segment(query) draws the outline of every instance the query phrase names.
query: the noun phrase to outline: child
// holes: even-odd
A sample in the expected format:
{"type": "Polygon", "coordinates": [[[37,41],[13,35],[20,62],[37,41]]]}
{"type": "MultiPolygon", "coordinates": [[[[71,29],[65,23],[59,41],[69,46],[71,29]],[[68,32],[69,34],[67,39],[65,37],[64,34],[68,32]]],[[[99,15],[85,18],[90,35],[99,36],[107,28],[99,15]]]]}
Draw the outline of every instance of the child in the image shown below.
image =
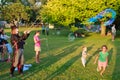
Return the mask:
{"type": "Polygon", "coordinates": [[[7,62],[10,62],[11,60],[12,48],[11,44],[7,41],[10,37],[5,34],[4,31],[5,30],[3,30],[0,35],[0,39],[1,37],[4,41],[5,45],[3,48],[3,59],[4,57],[5,51],[6,49],[8,54],[8,58],[7,62]]]}
{"type": "Polygon", "coordinates": [[[98,60],[98,67],[97,67],[97,71],[101,71],[100,74],[102,76],[107,66],[108,63],[108,55],[109,55],[107,51],[107,49],[108,49],[106,45],[104,45],[101,47],[101,49],[103,51],[99,52],[99,55],[95,58],[95,61],[94,64],[96,63],[97,60],[98,60]],[[104,68],[102,69],[102,68],[104,68]],[[102,70],[102,71],[101,70],[102,70]]]}
{"type": "Polygon", "coordinates": [[[35,59],[36,63],[39,63],[39,56],[41,49],[40,37],[39,39],[40,32],[38,31],[37,30],[34,36],[34,41],[35,45],[34,50],[35,48],[36,55],[35,59]]]}
{"type": "Polygon", "coordinates": [[[87,51],[87,47],[84,46],[82,49],[84,49],[82,51],[82,55],[81,60],[84,67],[85,67],[86,61],[87,51]]]}

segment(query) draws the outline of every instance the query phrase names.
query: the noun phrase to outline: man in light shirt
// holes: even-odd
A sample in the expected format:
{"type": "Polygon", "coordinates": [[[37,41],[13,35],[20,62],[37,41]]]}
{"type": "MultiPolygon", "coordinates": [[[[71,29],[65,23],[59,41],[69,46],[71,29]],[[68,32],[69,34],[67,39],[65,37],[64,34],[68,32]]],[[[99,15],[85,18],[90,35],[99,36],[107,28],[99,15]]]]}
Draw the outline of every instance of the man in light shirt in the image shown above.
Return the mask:
{"type": "Polygon", "coordinates": [[[114,23],[111,29],[113,30],[111,30],[112,34],[112,41],[114,41],[116,34],[116,30],[115,25],[114,23]]]}

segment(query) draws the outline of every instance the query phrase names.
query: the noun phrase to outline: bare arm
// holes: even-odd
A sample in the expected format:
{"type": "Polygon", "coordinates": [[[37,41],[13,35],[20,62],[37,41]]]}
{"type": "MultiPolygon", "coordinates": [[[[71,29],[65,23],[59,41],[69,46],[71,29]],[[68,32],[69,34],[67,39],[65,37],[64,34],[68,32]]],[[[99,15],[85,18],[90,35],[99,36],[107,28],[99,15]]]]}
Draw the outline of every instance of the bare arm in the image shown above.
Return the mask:
{"type": "Polygon", "coordinates": [[[26,40],[28,38],[30,34],[29,33],[25,33],[21,36],[22,40],[26,40]]]}
{"type": "Polygon", "coordinates": [[[34,37],[34,43],[37,43],[37,41],[34,37]]]}
{"type": "Polygon", "coordinates": [[[41,38],[43,39],[39,39],[42,41],[47,40],[47,38],[41,38]]]}

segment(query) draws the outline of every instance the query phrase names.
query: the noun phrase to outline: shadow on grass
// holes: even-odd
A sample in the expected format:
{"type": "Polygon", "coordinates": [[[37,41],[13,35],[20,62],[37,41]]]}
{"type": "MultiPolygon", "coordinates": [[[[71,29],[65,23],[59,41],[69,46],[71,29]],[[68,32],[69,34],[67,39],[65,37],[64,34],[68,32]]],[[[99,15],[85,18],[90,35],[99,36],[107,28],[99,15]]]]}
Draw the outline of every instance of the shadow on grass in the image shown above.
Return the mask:
{"type": "MultiPolygon", "coordinates": [[[[40,64],[33,63],[31,68],[30,69],[30,70],[25,72],[26,75],[24,76],[25,78],[23,79],[25,79],[40,71],[50,66],[64,57],[70,54],[76,50],[78,46],[79,45],[74,44],[76,45],[74,45],[64,48],[62,54],[60,51],[60,54],[53,56],[55,55],[48,55],[47,57],[41,58],[41,60],[40,64]]],[[[7,73],[0,76],[2,76],[0,80],[2,79],[3,80],[5,79],[6,80],[10,79],[8,78],[12,79],[16,78],[15,79],[19,78],[20,80],[21,76],[19,75],[17,75],[19,74],[15,71],[14,75],[16,76],[12,78],[10,78],[9,73],[7,73]]]]}
{"type": "Polygon", "coordinates": [[[94,45],[93,43],[89,48],[88,46],[88,51],[90,51],[94,45]]]}
{"type": "Polygon", "coordinates": [[[114,69],[112,75],[112,80],[120,80],[120,51],[119,53],[120,49],[120,46],[119,48],[120,44],[120,40],[115,40],[113,43],[116,48],[116,53],[115,60],[115,64],[114,69]]]}
{"type": "Polygon", "coordinates": [[[114,38],[120,38],[120,31],[117,31],[116,33],[116,37],[114,38]]]}
{"type": "MultiPolygon", "coordinates": [[[[41,63],[39,64],[33,63],[33,65],[31,69],[30,68],[29,73],[23,78],[25,79],[40,71],[50,66],[58,61],[64,57],[70,54],[76,50],[80,45],[76,45],[75,43],[75,45],[68,47],[62,50],[65,50],[61,53],[57,55],[53,56],[54,55],[49,55],[49,56],[41,59],[41,63]]],[[[27,73],[27,72],[26,71],[26,73],[27,73]]]]}
{"type": "Polygon", "coordinates": [[[10,71],[10,69],[11,63],[4,62],[0,62],[0,80],[8,80],[9,78],[8,74],[9,75],[10,74],[6,71],[10,71]]]}
{"type": "Polygon", "coordinates": [[[112,48],[107,52],[109,53],[108,60],[108,64],[110,64],[113,52],[113,48],[112,48]]]}
{"type": "Polygon", "coordinates": [[[47,77],[45,80],[52,80],[52,78],[53,78],[60,74],[64,72],[76,61],[82,56],[78,55],[74,57],[68,61],[58,69],[50,75],[48,76],[47,77]]]}
{"type": "Polygon", "coordinates": [[[96,56],[94,55],[99,54],[100,50],[100,48],[98,48],[87,60],[86,65],[89,63],[93,56],[96,56]]]}

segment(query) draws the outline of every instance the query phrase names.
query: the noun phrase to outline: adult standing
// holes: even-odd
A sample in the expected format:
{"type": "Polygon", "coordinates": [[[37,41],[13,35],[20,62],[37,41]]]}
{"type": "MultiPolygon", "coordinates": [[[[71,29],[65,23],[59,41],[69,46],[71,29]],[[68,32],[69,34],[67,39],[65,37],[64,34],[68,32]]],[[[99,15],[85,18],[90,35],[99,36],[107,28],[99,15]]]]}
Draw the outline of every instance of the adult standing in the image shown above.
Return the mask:
{"type": "Polygon", "coordinates": [[[22,36],[20,36],[18,31],[18,27],[15,26],[17,25],[13,25],[12,27],[11,25],[11,31],[12,29],[11,34],[11,43],[13,47],[13,57],[12,64],[10,70],[10,76],[13,77],[13,75],[15,67],[19,68],[18,69],[19,74],[23,74],[24,58],[24,55],[22,53],[21,48],[20,44],[21,46],[21,41],[24,40],[26,40],[27,39],[29,35],[29,31],[25,32],[22,36]]]}
{"type": "Polygon", "coordinates": [[[116,32],[115,24],[114,23],[111,29],[112,35],[112,41],[114,41],[115,40],[116,32]]]}
{"type": "Polygon", "coordinates": [[[47,36],[48,34],[49,36],[49,27],[47,23],[46,25],[46,32],[45,30],[47,36]]]}
{"type": "Polygon", "coordinates": [[[42,34],[45,35],[45,23],[43,23],[42,26],[42,34]]]}

